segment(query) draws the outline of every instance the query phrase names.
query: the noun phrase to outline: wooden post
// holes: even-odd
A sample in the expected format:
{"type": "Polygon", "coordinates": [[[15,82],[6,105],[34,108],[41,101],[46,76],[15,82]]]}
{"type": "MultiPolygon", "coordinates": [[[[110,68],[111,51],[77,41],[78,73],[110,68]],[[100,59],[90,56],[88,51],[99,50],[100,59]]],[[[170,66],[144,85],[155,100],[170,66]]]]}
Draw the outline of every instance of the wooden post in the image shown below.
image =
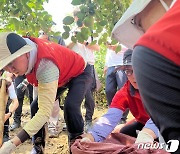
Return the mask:
{"type": "Polygon", "coordinates": [[[3,140],[4,123],[5,115],[6,103],[7,99],[6,84],[6,80],[1,80],[0,96],[0,147],[2,146],[3,140]]]}

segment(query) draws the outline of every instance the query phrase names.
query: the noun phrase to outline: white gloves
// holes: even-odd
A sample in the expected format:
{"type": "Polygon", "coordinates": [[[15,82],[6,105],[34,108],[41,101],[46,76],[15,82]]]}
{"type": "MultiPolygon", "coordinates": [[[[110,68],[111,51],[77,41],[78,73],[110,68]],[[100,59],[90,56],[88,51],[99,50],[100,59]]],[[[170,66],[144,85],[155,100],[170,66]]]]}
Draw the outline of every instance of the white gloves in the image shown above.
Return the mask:
{"type": "Polygon", "coordinates": [[[80,142],[94,142],[94,138],[92,134],[88,133],[86,134],[80,135],[82,136],[82,140],[81,138],[80,142]]]}
{"type": "Polygon", "coordinates": [[[135,142],[136,143],[147,143],[148,142],[149,143],[153,143],[154,139],[151,135],[146,132],[142,131],[141,130],[138,134],[137,138],[135,142]]]}
{"type": "Polygon", "coordinates": [[[13,143],[12,142],[10,139],[9,141],[5,142],[4,143],[0,149],[0,154],[10,154],[16,149],[16,145],[13,143]]]}
{"type": "Polygon", "coordinates": [[[81,139],[80,142],[93,142],[87,137],[85,137],[81,139]]]}

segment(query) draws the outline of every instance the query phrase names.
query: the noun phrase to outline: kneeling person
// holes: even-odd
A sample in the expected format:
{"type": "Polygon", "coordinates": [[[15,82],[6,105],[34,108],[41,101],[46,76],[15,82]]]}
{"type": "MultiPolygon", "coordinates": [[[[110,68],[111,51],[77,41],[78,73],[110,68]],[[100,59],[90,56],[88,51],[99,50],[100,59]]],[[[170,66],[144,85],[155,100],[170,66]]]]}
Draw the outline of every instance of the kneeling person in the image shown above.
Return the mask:
{"type": "MultiPolygon", "coordinates": [[[[106,114],[101,117],[94,125],[91,130],[89,130],[88,134],[84,134],[84,138],[86,137],[92,141],[99,142],[103,141],[113,130],[120,120],[124,111],[128,108],[136,119],[136,121],[129,125],[125,125],[120,131],[120,133],[123,133],[137,138],[137,139],[136,142],[153,142],[154,139],[158,137],[158,130],[157,128],[151,120],[145,110],[142,103],[136,82],[134,76],[131,62],[132,50],[129,49],[125,51],[123,59],[123,65],[118,69],[123,69],[126,74],[128,78],[128,80],[122,88],[116,93],[106,114]],[[137,137],[137,130],[141,131],[137,137]]],[[[84,141],[86,141],[85,138],[84,141]]]]}

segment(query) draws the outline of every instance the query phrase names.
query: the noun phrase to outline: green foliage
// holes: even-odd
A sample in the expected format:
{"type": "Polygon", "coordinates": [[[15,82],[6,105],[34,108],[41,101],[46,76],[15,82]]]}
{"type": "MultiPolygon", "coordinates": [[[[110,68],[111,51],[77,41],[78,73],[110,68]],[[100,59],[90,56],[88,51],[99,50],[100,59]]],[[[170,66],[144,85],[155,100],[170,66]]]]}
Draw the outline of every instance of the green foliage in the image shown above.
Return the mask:
{"type": "Polygon", "coordinates": [[[105,46],[101,46],[101,50],[99,52],[95,52],[96,61],[95,64],[95,69],[101,82],[102,86],[102,89],[101,87],[100,91],[94,93],[95,101],[97,104],[105,106],[107,105],[107,101],[105,93],[105,82],[104,67],[105,62],[106,50],[107,50],[105,46]]]}
{"type": "Polygon", "coordinates": [[[52,20],[52,16],[48,14],[48,12],[44,10],[43,5],[44,2],[48,2],[48,0],[4,0],[0,0],[0,31],[13,31],[23,35],[26,35],[27,33],[33,36],[38,36],[38,32],[41,28],[42,29],[46,32],[48,32],[53,23],[52,20]]]}
{"type": "Polygon", "coordinates": [[[119,44],[116,49],[116,53],[117,52],[121,51],[121,46],[119,44]]]}
{"type": "Polygon", "coordinates": [[[72,24],[74,22],[74,18],[70,16],[68,16],[63,19],[63,24],[68,25],[72,24]]]}
{"type": "MultiPolygon", "coordinates": [[[[89,29],[89,31],[94,31],[92,32],[96,34],[93,37],[97,40],[99,45],[106,43],[109,38],[111,37],[111,33],[114,26],[128,7],[132,0],[112,0],[114,1],[108,0],[72,0],[71,4],[79,8],[80,10],[75,14],[78,18],[78,20],[74,20],[71,24],[68,25],[72,27],[72,29],[75,29],[75,27],[82,27],[83,25],[89,29]]],[[[86,40],[85,39],[84,37],[80,38],[80,34],[78,38],[75,37],[74,40],[76,39],[77,40],[81,42],[86,40]]],[[[90,32],[88,35],[91,36],[90,32]]],[[[120,48],[116,49],[119,50],[119,49],[120,48]]],[[[66,16],[65,19],[67,18],[66,16]]]]}
{"type": "Polygon", "coordinates": [[[72,0],[72,3],[70,4],[74,5],[78,5],[83,4],[84,0],[72,0]]]}

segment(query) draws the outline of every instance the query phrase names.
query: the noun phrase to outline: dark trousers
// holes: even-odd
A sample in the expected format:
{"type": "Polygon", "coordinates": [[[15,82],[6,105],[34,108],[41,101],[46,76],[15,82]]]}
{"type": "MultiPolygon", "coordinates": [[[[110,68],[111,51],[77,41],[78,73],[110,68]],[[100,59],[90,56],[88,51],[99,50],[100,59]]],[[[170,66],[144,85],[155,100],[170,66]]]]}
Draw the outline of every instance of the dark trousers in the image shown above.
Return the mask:
{"type": "MultiPolygon", "coordinates": [[[[141,46],[136,46],[133,52],[133,67],[135,74],[136,79],[139,87],[139,89],[144,105],[153,121],[160,130],[161,133],[166,142],[169,140],[180,140],[180,66],[178,66],[171,61],[159,54],[153,51],[148,48],[141,46]]],[[[176,153],[180,153],[180,146],[179,149],[176,153]]]]}
{"type": "MultiPolygon", "coordinates": [[[[90,86],[92,82],[92,77],[90,72],[91,68],[90,65],[87,65],[83,73],[76,77],[70,80],[68,84],[66,86],[58,88],[57,92],[57,96],[56,99],[58,99],[63,92],[68,88],[68,92],[64,103],[64,116],[67,127],[69,138],[71,140],[78,136],[82,134],[84,129],[84,123],[83,118],[81,112],[81,105],[86,93],[90,86]]],[[[32,117],[37,113],[38,109],[38,102],[36,98],[32,103],[31,106],[31,111],[32,117]]],[[[45,132],[45,128],[43,126],[33,138],[34,138],[35,141],[38,137],[40,137],[44,139],[45,132]]]]}
{"type": "MultiPolygon", "coordinates": [[[[45,127],[44,126],[32,137],[32,141],[33,143],[39,145],[37,144],[41,144],[44,148],[45,146],[45,127]]],[[[38,97],[36,97],[31,104],[31,118],[37,113],[38,109],[38,97]]]]}
{"type": "Polygon", "coordinates": [[[121,128],[120,133],[122,133],[133,137],[137,137],[137,130],[141,131],[144,126],[143,124],[135,121],[135,122],[132,123],[124,126],[124,127],[121,128]]]}
{"type": "MultiPolygon", "coordinates": [[[[9,136],[9,120],[8,118],[4,124],[4,130],[3,134],[5,135],[5,134],[9,136]]],[[[9,98],[8,99],[8,103],[7,101],[5,113],[8,113],[9,111],[9,107],[11,103],[12,100],[9,98]]]]}
{"type": "MultiPolygon", "coordinates": [[[[21,119],[22,109],[23,103],[25,92],[26,91],[22,92],[21,89],[14,88],[16,89],[16,91],[18,100],[19,104],[19,105],[15,112],[14,117],[13,116],[14,122],[21,124],[19,123],[21,123],[21,119]]],[[[33,100],[33,86],[29,84],[27,87],[28,91],[28,92],[30,103],[30,105],[33,100]]],[[[16,87],[26,78],[23,76],[18,76],[15,80],[15,87],[16,87]]]]}
{"type": "Polygon", "coordinates": [[[92,78],[93,79],[90,86],[85,95],[85,101],[84,105],[86,110],[85,119],[85,121],[92,122],[92,117],[94,113],[95,104],[94,100],[93,93],[96,87],[96,83],[95,74],[94,65],[90,65],[90,69],[91,67],[90,71],[92,78]]]}

